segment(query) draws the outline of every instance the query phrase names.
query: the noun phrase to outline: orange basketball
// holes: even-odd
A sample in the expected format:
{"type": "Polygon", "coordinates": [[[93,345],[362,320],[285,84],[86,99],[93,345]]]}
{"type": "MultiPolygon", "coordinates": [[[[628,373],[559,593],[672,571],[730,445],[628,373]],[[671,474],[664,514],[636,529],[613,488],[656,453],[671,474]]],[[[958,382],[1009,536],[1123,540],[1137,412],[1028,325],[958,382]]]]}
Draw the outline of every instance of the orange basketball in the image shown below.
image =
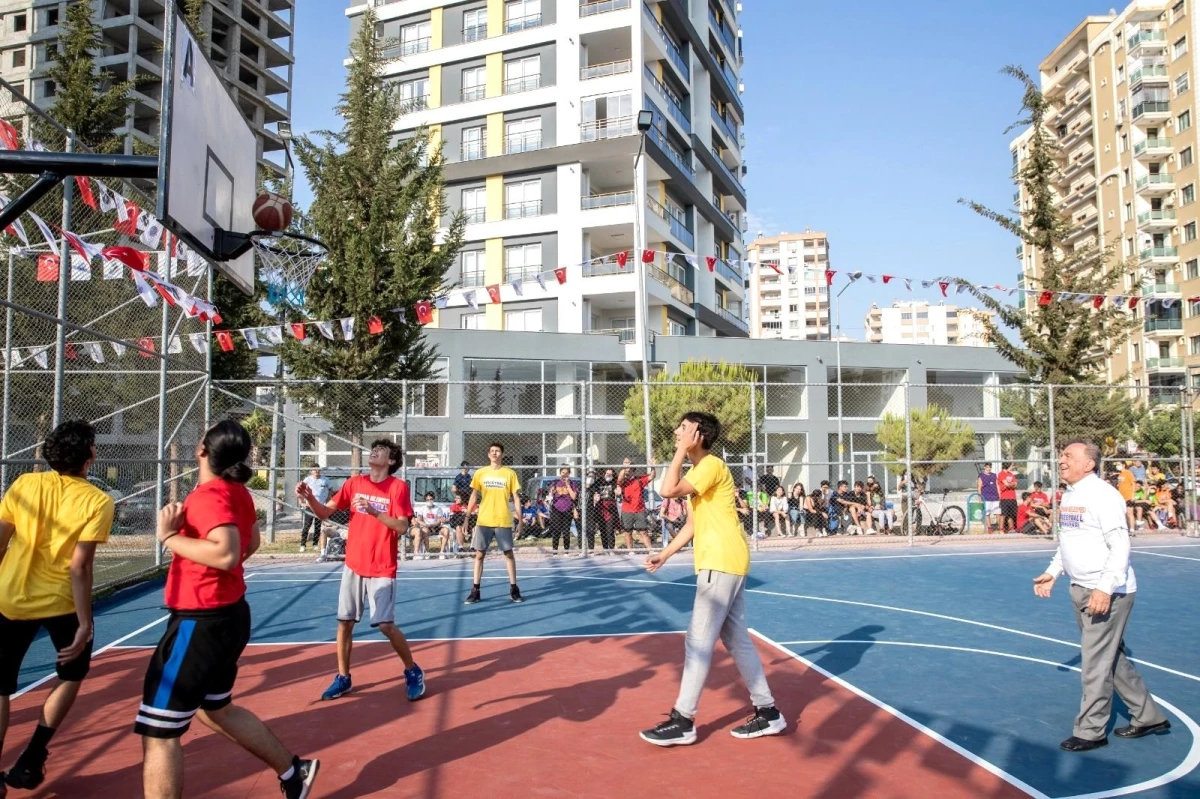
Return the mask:
{"type": "Polygon", "coordinates": [[[272,193],[263,193],[256,198],[252,208],[253,218],[258,229],[274,232],[286,230],[291,224],[293,215],[293,206],[288,200],[279,195],[272,193]]]}

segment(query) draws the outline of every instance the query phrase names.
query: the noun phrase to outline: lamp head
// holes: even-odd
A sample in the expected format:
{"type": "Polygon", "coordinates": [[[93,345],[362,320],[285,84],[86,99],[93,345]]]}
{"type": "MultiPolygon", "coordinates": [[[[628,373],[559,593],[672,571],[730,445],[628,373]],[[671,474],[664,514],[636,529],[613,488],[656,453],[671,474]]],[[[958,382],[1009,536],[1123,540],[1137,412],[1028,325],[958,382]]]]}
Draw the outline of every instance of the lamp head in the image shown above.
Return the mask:
{"type": "Polygon", "coordinates": [[[653,125],[653,112],[648,110],[638,111],[637,120],[637,128],[639,132],[644,133],[650,130],[653,125]]]}

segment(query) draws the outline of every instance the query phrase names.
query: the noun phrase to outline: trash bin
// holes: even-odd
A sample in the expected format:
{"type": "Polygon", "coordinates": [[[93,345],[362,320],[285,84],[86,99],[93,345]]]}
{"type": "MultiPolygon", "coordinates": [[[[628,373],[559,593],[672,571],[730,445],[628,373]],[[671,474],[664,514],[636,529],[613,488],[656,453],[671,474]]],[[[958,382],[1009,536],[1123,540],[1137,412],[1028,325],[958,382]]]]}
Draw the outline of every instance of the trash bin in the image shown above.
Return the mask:
{"type": "Polygon", "coordinates": [[[967,503],[967,526],[968,530],[977,523],[986,530],[986,526],[985,513],[986,507],[980,493],[973,493],[968,496],[967,503]]]}

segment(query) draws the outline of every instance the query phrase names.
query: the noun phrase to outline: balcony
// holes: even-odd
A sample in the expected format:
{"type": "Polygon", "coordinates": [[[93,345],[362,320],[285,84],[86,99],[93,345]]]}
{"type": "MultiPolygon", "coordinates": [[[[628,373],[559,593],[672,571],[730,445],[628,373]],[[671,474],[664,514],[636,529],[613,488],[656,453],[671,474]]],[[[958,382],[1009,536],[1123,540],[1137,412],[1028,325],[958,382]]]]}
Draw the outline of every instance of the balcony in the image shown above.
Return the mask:
{"type": "Polygon", "coordinates": [[[580,80],[588,80],[616,75],[629,73],[632,69],[632,61],[629,59],[614,61],[590,66],[582,67],[580,71],[580,80]]]}
{"type": "Polygon", "coordinates": [[[542,132],[508,134],[504,138],[504,154],[515,154],[540,150],[543,146],[542,132]]]}
{"type": "Polygon", "coordinates": [[[1143,326],[1144,333],[1152,337],[1163,338],[1175,337],[1182,334],[1183,326],[1182,319],[1146,319],[1143,326]]]}
{"type": "Polygon", "coordinates": [[[1143,50],[1164,50],[1166,46],[1165,41],[1165,31],[1156,29],[1142,29],[1128,39],[1128,52],[1131,57],[1136,57],[1136,53],[1143,50]]]}
{"type": "Polygon", "coordinates": [[[732,57],[738,57],[738,52],[735,35],[717,19],[710,9],[708,15],[710,25],[727,48],[732,57]]]}
{"type": "Polygon", "coordinates": [[[464,219],[467,224],[479,224],[486,221],[486,209],[481,207],[463,209],[464,219]]]}
{"type": "Polygon", "coordinates": [[[667,223],[672,234],[689,249],[695,250],[694,234],[687,228],[686,221],[678,218],[676,214],[654,199],[647,197],[647,209],[652,213],[667,223]]]}
{"type": "Polygon", "coordinates": [[[631,116],[625,116],[580,123],[580,136],[582,142],[596,141],[632,135],[636,132],[635,125],[635,118],[631,116]]]}
{"type": "Polygon", "coordinates": [[[654,264],[647,264],[647,276],[666,287],[673,298],[689,306],[694,302],[694,293],[678,278],[654,264]]]}
{"type": "Polygon", "coordinates": [[[733,268],[728,262],[723,259],[718,258],[716,261],[716,273],[720,275],[734,285],[740,286],[744,286],[744,279],[741,273],[733,268]]]}
{"type": "Polygon", "coordinates": [[[1166,230],[1175,226],[1177,215],[1175,209],[1164,209],[1160,210],[1153,210],[1141,213],[1137,215],[1137,225],[1151,230],[1166,230]]]}
{"type": "Polygon", "coordinates": [[[631,0],[597,0],[593,2],[581,2],[579,9],[579,17],[583,18],[599,14],[631,8],[631,0]]]}
{"type": "Polygon", "coordinates": [[[463,141],[460,147],[460,161],[468,161],[479,160],[487,157],[486,148],[486,143],[483,141],[463,141]]]}
{"type": "Polygon", "coordinates": [[[1165,100],[1146,100],[1135,105],[1132,112],[1132,118],[1137,123],[1161,122],[1170,118],[1170,103],[1165,100]]]}
{"type": "Polygon", "coordinates": [[[503,94],[508,95],[521,93],[535,90],[541,87],[541,74],[535,74],[516,77],[505,80],[503,84],[503,94]]]}
{"type": "Polygon", "coordinates": [[[635,201],[635,192],[631,190],[617,192],[586,195],[581,197],[581,210],[589,210],[633,205],[635,201]]]}
{"type": "Polygon", "coordinates": [[[1181,289],[1178,284],[1170,283],[1154,283],[1149,286],[1150,293],[1157,297],[1162,297],[1181,296],[1181,289]]]}
{"type": "Polygon", "coordinates": [[[428,52],[431,44],[431,37],[423,38],[405,41],[393,46],[383,49],[381,55],[385,60],[389,60],[413,55],[428,52]]]}
{"type": "Polygon", "coordinates": [[[712,153],[720,171],[736,186],[744,191],[744,187],[737,175],[725,164],[720,152],[717,148],[713,147],[712,153]]]}
{"type": "Polygon", "coordinates": [[[486,96],[486,86],[482,85],[463,87],[461,90],[461,102],[470,102],[484,99],[486,96]]]}
{"type": "Polygon", "coordinates": [[[749,324],[738,315],[726,308],[719,306],[715,306],[713,310],[722,318],[743,332],[749,334],[749,324]]]}
{"type": "Polygon", "coordinates": [[[543,18],[540,13],[536,13],[523,16],[506,19],[504,29],[506,33],[512,33],[539,27],[543,24],[543,18]]]}
{"type": "Polygon", "coordinates": [[[619,343],[632,343],[636,341],[636,332],[634,328],[624,327],[620,328],[594,329],[586,332],[596,335],[617,335],[619,343]]]}
{"type": "Polygon", "coordinates": [[[1133,153],[1136,158],[1149,160],[1169,157],[1172,153],[1172,139],[1168,138],[1148,138],[1134,144],[1133,153]]]}
{"type": "Polygon", "coordinates": [[[1018,260],[1022,259],[1023,255],[1023,251],[1024,247],[1020,244],[1015,247],[1015,256],[1018,260]]]}
{"type": "Polygon", "coordinates": [[[649,65],[645,65],[644,72],[646,78],[666,101],[669,115],[677,122],[686,133],[691,134],[691,125],[683,106],[683,99],[679,97],[677,93],[660,81],[651,69],[649,65]]]}
{"type": "Polygon", "coordinates": [[[504,208],[504,219],[515,219],[542,216],[542,200],[526,201],[506,204],[504,208]]]}
{"type": "Polygon", "coordinates": [[[650,28],[656,31],[662,42],[667,58],[680,73],[682,78],[690,83],[691,76],[688,61],[679,47],[654,15],[648,4],[643,1],[643,11],[650,28]]]}
{"type": "Polygon", "coordinates": [[[690,158],[681,153],[667,138],[660,130],[658,126],[663,123],[656,120],[656,125],[651,128],[648,135],[663,151],[671,161],[685,173],[694,184],[695,181],[695,170],[690,162],[690,158]]]}
{"type": "Polygon", "coordinates": [[[1161,357],[1157,358],[1146,358],[1145,365],[1147,371],[1170,372],[1183,372],[1185,369],[1184,359],[1176,357],[1161,357]]]}
{"type": "Polygon", "coordinates": [[[1174,175],[1169,173],[1158,173],[1145,175],[1136,179],[1135,184],[1136,193],[1149,195],[1160,194],[1167,194],[1174,190],[1175,186],[1174,175]]]}
{"type": "Polygon", "coordinates": [[[462,28],[463,43],[467,43],[487,39],[487,27],[485,23],[484,25],[478,25],[462,28]]]}
{"type": "Polygon", "coordinates": [[[715,125],[722,133],[726,138],[730,144],[732,149],[741,147],[734,125],[718,111],[716,107],[710,106],[711,117],[715,125]]]}
{"type": "Polygon", "coordinates": [[[1140,261],[1144,263],[1175,263],[1178,258],[1178,248],[1173,246],[1160,246],[1141,250],[1140,255],[1140,261]]]}
{"type": "Polygon", "coordinates": [[[718,72],[732,93],[734,97],[740,97],[738,80],[728,65],[728,61],[718,58],[716,54],[712,54],[714,60],[718,65],[718,72]]]}
{"type": "Polygon", "coordinates": [[[1135,87],[1143,82],[1148,84],[1153,83],[1159,83],[1166,84],[1169,80],[1169,74],[1166,66],[1159,64],[1143,65],[1130,73],[1129,78],[1130,86],[1135,87]]]}

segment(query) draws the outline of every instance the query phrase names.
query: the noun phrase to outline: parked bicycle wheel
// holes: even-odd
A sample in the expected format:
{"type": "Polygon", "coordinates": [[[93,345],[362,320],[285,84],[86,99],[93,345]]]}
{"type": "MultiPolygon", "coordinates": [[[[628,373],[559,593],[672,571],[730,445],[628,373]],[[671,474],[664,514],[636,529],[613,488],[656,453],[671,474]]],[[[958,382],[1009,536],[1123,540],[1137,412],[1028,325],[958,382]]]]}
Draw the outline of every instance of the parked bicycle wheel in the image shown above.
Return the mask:
{"type": "Polygon", "coordinates": [[[924,534],[924,524],[921,507],[913,507],[909,513],[908,526],[914,536],[924,534]]]}
{"type": "Polygon", "coordinates": [[[938,519],[937,532],[940,535],[953,535],[960,534],[964,531],[966,522],[966,515],[962,508],[957,506],[949,506],[943,510],[938,519]]]}

